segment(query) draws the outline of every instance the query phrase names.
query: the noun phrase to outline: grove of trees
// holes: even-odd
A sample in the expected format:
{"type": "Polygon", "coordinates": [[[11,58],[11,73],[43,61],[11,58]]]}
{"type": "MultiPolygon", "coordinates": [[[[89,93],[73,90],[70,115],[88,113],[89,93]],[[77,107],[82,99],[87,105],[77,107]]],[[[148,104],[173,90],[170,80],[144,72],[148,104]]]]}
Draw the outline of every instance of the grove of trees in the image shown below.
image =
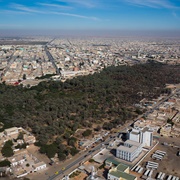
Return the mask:
{"type": "MultiPolygon", "coordinates": [[[[165,83],[180,83],[180,66],[176,66],[164,65],[156,63],[145,64],[130,66],[120,66],[116,67],[112,66],[104,69],[102,72],[91,75],[77,77],[64,82],[54,81],[42,82],[38,85],[30,88],[24,88],[21,86],[9,86],[4,84],[0,84],[0,121],[4,123],[4,127],[2,129],[14,126],[22,126],[22,127],[30,130],[36,137],[38,141],[37,145],[41,146],[40,151],[48,155],[48,157],[53,157],[57,152],[59,159],[64,160],[69,154],[73,155],[77,153],[76,143],[75,132],[78,128],[82,128],[85,130],[91,128],[93,124],[97,124],[99,129],[103,128],[109,130],[123,124],[128,120],[133,118],[142,112],[139,110],[134,108],[134,104],[145,98],[151,99],[156,98],[163,92],[170,92],[165,87],[165,83]]],[[[84,132],[84,135],[90,134],[90,132],[84,132]]]]}

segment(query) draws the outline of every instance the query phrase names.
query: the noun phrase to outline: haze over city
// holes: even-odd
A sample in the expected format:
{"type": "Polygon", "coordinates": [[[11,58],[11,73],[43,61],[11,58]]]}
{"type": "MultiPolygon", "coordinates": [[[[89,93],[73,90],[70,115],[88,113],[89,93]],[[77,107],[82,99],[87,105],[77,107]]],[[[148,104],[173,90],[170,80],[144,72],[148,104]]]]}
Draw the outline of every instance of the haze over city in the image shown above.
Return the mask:
{"type": "Polygon", "coordinates": [[[179,36],[180,24],[180,0],[33,0],[29,1],[17,0],[0,0],[0,32],[1,36],[28,35],[103,35],[107,36],[108,35],[133,35],[164,36],[179,36]]]}

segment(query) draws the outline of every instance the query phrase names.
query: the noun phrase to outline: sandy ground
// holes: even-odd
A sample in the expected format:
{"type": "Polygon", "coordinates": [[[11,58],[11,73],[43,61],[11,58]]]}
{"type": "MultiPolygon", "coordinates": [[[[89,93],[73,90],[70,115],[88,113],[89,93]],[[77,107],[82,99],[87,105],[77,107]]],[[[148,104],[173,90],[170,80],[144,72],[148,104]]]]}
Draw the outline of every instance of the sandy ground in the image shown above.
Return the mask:
{"type": "MultiPolygon", "coordinates": [[[[179,151],[179,148],[173,146],[179,146],[180,148],[180,139],[177,138],[161,137],[160,136],[159,141],[160,142],[156,147],[140,164],[144,168],[147,161],[151,161],[159,163],[159,165],[158,169],[153,172],[153,178],[157,178],[156,177],[159,172],[162,172],[166,174],[166,178],[168,174],[169,175],[172,175],[180,177],[180,169],[179,171],[180,163],[180,157],[177,156],[177,152],[179,151]],[[155,160],[151,158],[152,154],[157,150],[165,151],[167,154],[161,161],[159,160],[155,160]],[[172,145],[166,146],[161,144],[164,142],[166,142],[170,144],[172,145]]],[[[145,167],[144,169],[143,173],[145,171],[145,167]]]]}
{"type": "Polygon", "coordinates": [[[70,180],[85,180],[87,176],[87,174],[86,174],[82,172],[80,172],[82,173],[77,176],[73,178],[70,178],[70,180]]]}

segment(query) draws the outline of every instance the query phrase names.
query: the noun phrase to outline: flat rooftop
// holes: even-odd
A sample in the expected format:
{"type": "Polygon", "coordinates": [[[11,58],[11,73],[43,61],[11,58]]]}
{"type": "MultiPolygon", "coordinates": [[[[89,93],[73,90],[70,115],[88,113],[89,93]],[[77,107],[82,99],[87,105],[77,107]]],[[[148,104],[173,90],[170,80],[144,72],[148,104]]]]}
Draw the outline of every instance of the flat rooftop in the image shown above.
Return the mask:
{"type": "Polygon", "coordinates": [[[116,149],[123,151],[129,152],[130,153],[134,152],[137,148],[137,146],[133,146],[129,147],[123,146],[122,145],[120,146],[116,149]]]}
{"type": "Polygon", "coordinates": [[[131,145],[139,147],[141,144],[141,143],[135,141],[129,140],[127,140],[123,143],[131,144],[131,145]]]}

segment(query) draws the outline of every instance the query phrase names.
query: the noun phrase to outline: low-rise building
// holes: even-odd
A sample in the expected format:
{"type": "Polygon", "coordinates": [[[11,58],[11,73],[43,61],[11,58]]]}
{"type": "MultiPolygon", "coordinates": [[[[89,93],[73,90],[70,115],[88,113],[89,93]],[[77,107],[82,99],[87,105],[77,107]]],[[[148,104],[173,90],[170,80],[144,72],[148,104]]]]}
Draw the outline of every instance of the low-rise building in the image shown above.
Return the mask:
{"type": "Polygon", "coordinates": [[[139,120],[134,123],[134,128],[137,129],[143,129],[144,127],[148,127],[150,131],[155,132],[157,132],[160,128],[160,126],[155,123],[157,122],[153,123],[155,122],[151,120],[139,120]]]}
{"type": "Polygon", "coordinates": [[[171,135],[172,125],[168,123],[160,129],[160,134],[164,136],[170,136],[171,135]]]}
{"type": "Polygon", "coordinates": [[[32,144],[36,142],[36,140],[35,136],[24,134],[23,138],[25,143],[32,144]]]}
{"type": "Polygon", "coordinates": [[[11,161],[11,166],[16,166],[22,164],[26,161],[25,154],[20,154],[9,158],[10,163],[11,161]]]}
{"type": "Polygon", "coordinates": [[[33,167],[35,172],[46,168],[46,163],[42,161],[41,162],[34,164],[33,167]]]}
{"type": "Polygon", "coordinates": [[[112,168],[109,170],[107,179],[110,180],[137,180],[137,177],[134,176],[129,174],[129,167],[123,164],[119,164],[117,167],[113,168],[112,168]]]}
{"type": "Polygon", "coordinates": [[[105,160],[105,167],[108,168],[112,168],[110,167],[115,166],[119,165],[119,162],[113,158],[109,158],[105,160]]]}
{"type": "Polygon", "coordinates": [[[9,128],[4,130],[4,134],[8,136],[16,134],[20,133],[19,132],[19,131],[17,127],[11,127],[13,128],[9,128]]]}

